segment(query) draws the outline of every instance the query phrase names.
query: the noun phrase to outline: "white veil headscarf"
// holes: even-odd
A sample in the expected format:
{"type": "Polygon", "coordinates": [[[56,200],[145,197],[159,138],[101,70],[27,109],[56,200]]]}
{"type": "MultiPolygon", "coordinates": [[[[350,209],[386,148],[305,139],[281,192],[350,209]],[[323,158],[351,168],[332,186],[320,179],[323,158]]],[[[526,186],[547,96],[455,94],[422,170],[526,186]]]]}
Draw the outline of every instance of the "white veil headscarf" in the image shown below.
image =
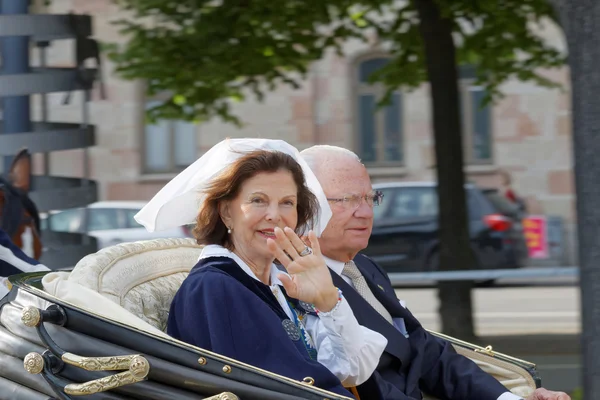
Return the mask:
{"type": "Polygon", "coordinates": [[[280,151],[293,157],[302,168],[307,186],[317,198],[320,206],[319,217],[314,226],[308,226],[320,237],[332,214],[326,197],[316,177],[297,149],[284,141],[280,140],[244,138],[245,139],[227,139],[217,144],[163,187],[135,216],[135,220],[151,232],[164,230],[194,223],[205,196],[203,192],[208,183],[236,160],[250,151],[261,150],[280,151]]]}

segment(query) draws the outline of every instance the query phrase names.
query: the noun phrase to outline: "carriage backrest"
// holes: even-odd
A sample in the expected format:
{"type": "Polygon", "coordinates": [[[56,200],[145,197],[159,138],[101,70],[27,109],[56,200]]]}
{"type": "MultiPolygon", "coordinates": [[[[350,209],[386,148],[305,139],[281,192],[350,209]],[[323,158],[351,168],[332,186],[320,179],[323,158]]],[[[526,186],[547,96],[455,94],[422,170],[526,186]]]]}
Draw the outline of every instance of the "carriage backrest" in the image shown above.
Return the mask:
{"type": "Polygon", "coordinates": [[[123,307],[135,315],[164,332],[166,328],[169,308],[175,294],[190,271],[197,262],[202,249],[192,238],[179,238],[177,239],[158,239],[120,244],[106,248],[85,257],[78,263],[70,274],[68,280],[93,290],[123,307]]]}

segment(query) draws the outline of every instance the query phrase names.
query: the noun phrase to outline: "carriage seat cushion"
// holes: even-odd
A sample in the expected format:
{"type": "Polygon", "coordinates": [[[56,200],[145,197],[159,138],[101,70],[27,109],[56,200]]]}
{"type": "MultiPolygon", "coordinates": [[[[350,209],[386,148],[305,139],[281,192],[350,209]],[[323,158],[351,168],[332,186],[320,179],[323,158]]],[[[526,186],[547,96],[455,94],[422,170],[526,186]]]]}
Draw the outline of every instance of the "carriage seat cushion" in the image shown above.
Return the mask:
{"type": "Polygon", "coordinates": [[[95,291],[119,305],[148,323],[164,332],[166,328],[169,308],[175,294],[190,271],[197,262],[202,249],[193,239],[186,238],[178,239],[160,239],[120,244],[103,249],[80,260],[70,274],[68,280],[95,291]]]}

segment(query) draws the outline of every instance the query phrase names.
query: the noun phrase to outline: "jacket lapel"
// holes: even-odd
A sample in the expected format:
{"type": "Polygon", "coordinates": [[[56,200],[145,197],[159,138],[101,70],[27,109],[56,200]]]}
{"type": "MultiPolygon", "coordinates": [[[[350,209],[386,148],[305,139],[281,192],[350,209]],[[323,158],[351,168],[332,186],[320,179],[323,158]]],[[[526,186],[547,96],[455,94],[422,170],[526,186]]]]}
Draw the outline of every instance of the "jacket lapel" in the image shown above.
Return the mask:
{"type": "Polygon", "coordinates": [[[398,359],[406,366],[409,362],[411,355],[410,343],[407,338],[384,318],[372,307],[367,302],[362,296],[339,275],[330,269],[331,276],[334,284],[342,290],[344,298],[347,300],[359,324],[366,327],[383,335],[388,341],[385,351],[389,353],[398,359]]]}
{"type": "MultiPolygon", "coordinates": [[[[222,257],[209,257],[204,260],[212,260],[211,267],[218,269],[234,278],[264,301],[282,320],[288,319],[287,315],[268,286],[252,278],[246,273],[231,259],[227,257],[222,257]]],[[[196,268],[201,268],[204,264],[201,259],[196,268]]]]}
{"type": "Polygon", "coordinates": [[[395,318],[412,318],[406,310],[399,302],[395,294],[393,287],[389,286],[388,282],[382,279],[377,279],[372,269],[365,265],[360,258],[355,258],[355,264],[365,279],[369,287],[377,299],[388,311],[395,318]]]}

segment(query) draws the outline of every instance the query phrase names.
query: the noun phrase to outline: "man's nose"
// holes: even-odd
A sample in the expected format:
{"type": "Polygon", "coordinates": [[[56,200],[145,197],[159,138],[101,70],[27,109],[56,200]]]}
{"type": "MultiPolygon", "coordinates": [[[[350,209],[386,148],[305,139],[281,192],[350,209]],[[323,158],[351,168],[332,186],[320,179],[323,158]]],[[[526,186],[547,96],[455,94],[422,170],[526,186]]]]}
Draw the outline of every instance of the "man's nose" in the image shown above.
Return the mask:
{"type": "Polygon", "coordinates": [[[363,198],[363,200],[357,209],[355,210],[354,215],[359,218],[373,218],[374,213],[373,210],[373,206],[368,205],[366,201],[363,198]]]}

